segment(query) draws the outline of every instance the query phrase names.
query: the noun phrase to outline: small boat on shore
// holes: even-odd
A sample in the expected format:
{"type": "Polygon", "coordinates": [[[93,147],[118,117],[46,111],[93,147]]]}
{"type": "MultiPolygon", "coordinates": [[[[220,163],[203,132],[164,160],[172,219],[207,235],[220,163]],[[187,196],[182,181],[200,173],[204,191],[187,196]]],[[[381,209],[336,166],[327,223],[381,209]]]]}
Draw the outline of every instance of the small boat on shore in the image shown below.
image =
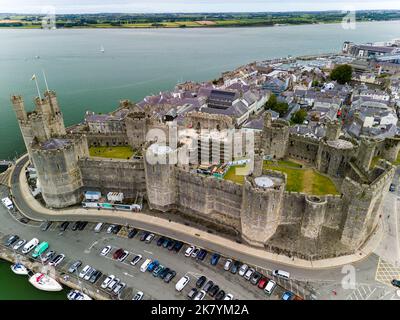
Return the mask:
{"type": "Polygon", "coordinates": [[[24,265],[20,263],[16,263],[16,264],[11,265],[11,269],[13,272],[14,273],[18,275],[28,275],[29,271],[24,265]]]}
{"type": "Polygon", "coordinates": [[[41,273],[37,273],[35,274],[29,278],[29,282],[35,287],[40,290],[47,291],[60,291],[63,289],[61,285],[54,279],[45,274],[41,273]]]}
{"type": "Polygon", "coordinates": [[[70,300],[91,300],[93,299],[84,293],[80,291],[76,290],[72,290],[68,293],[67,298],[70,300]]]}

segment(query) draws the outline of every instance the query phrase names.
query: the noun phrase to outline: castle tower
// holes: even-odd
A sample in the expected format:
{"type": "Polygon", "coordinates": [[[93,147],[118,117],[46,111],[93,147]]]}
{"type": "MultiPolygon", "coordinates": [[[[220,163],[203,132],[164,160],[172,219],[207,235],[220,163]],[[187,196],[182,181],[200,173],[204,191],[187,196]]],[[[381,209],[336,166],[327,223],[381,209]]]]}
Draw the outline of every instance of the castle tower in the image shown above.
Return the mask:
{"type": "Polygon", "coordinates": [[[396,136],[392,138],[386,138],[384,142],[383,141],[382,157],[388,161],[391,162],[397,161],[396,160],[400,150],[400,136],[396,136]]]}
{"type": "Polygon", "coordinates": [[[257,177],[262,175],[263,166],[264,158],[264,152],[261,148],[261,150],[256,150],[255,154],[254,155],[254,161],[253,176],[257,177]]]}
{"type": "Polygon", "coordinates": [[[50,139],[42,143],[34,143],[31,147],[32,160],[37,172],[41,188],[43,198],[47,206],[51,208],[63,208],[77,204],[82,201],[82,189],[83,184],[80,169],[78,163],[79,158],[88,156],[87,144],[85,135],[78,138],[72,139],[50,139]]]}
{"type": "Polygon", "coordinates": [[[325,139],[328,141],[333,141],[338,140],[341,134],[341,126],[338,120],[334,121],[330,121],[326,124],[326,128],[325,139]]]}
{"type": "Polygon", "coordinates": [[[359,169],[363,170],[364,172],[368,172],[370,168],[371,162],[373,158],[375,150],[376,145],[376,141],[370,140],[366,138],[362,138],[358,150],[358,155],[356,161],[356,163],[359,169]]]}
{"type": "Polygon", "coordinates": [[[261,148],[264,148],[265,155],[270,156],[275,159],[281,159],[285,157],[287,151],[289,139],[289,125],[287,121],[283,120],[279,120],[271,121],[271,114],[268,112],[266,112],[263,130],[261,138],[261,148]]]}
{"type": "Polygon", "coordinates": [[[155,209],[164,212],[175,208],[175,205],[177,197],[175,171],[176,155],[176,151],[167,146],[164,146],[154,143],[144,150],[144,162],[148,203],[151,209],[155,209]]]}
{"type": "Polygon", "coordinates": [[[324,222],[327,203],[326,199],[321,198],[316,196],[306,196],[305,201],[305,208],[301,226],[301,231],[302,235],[308,238],[316,239],[319,235],[324,222]]]}

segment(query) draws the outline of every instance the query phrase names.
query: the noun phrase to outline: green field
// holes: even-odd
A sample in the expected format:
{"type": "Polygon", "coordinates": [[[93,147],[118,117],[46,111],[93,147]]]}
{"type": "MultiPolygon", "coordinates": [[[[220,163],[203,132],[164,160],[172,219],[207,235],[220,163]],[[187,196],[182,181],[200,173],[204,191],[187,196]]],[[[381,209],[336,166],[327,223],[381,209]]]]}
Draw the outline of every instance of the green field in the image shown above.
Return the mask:
{"type": "MultiPolygon", "coordinates": [[[[286,191],[299,192],[316,195],[324,195],[328,194],[337,195],[339,193],[331,179],[319,173],[314,168],[302,168],[302,165],[292,161],[283,160],[275,162],[269,161],[265,161],[263,167],[264,169],[273,170],[286,173],[287,179],[286,191]]],[[[244,175],[237,175],[236,168],[246,168],[242,165],[240,166],[232,166],[223,178],[240,184],[244,184],[244,175]]]]}
{"type": "Polygon", "coordinates": [[[131,158],[134,153],[131,147],[127,146],[117,146],[113,147],[91,147],[89,148],[90,156],[95,157],[112,158],[123,159],[127,159],[131,158]]]}

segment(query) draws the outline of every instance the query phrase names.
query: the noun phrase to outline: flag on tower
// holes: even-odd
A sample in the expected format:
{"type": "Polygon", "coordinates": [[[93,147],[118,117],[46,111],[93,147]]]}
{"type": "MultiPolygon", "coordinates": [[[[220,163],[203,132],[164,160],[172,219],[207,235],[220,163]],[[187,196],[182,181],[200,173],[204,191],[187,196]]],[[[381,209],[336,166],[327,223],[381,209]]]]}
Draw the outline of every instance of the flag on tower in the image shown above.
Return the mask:
{"type": "Polygon", "coordinates": [[[36,79],[36,75],[34,73],[31,79],[31,80],[35,80],[36,79]]]}

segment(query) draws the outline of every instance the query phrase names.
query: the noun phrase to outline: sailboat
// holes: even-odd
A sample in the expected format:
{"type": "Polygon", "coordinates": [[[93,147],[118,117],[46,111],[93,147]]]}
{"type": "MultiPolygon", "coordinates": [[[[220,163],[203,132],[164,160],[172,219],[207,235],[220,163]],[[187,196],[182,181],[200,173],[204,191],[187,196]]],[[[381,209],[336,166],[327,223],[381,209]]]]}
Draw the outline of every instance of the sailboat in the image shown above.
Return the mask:
{"type": "Polygon", "coordinates": [[[14,273],[18,275],[28,275],[29,272],[27,268],[22,264],[18,262],[12,265],[11,264],[11,269],[13,272],[14,273]]]}
{"type": "Polygon", "coordinates": [[[100,52],[102,53],[106,52],[105,51],[104,47],[102,46],[101,45],[100,52]]]}
{"type": "Polygon", "coordinates": [[[29,282],[36,288],[40,290],[47,291],[60,291],[63,289],[61,285],[54,279],[43,273],[37,273],[35,274],[29,278],[29,282]]]}

